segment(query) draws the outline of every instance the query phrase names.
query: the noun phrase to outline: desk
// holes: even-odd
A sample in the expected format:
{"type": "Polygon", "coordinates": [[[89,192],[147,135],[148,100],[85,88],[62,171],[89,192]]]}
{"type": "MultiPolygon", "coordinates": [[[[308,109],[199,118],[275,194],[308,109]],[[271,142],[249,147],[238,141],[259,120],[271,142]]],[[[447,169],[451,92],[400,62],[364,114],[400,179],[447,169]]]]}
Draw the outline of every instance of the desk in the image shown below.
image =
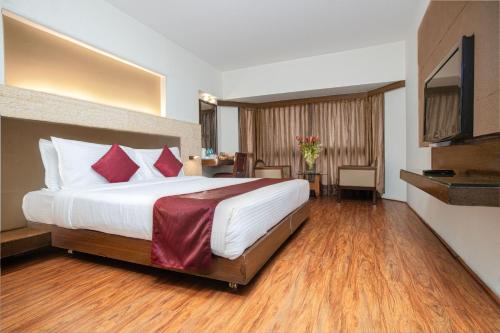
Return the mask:
{"type": "Polygon", "coordinates": [[[234,160],[232,159],[227,159],[223,160],[219,159],[202,159],[202,167],[218,167],[223,166],[234,165],[234,160]]]}

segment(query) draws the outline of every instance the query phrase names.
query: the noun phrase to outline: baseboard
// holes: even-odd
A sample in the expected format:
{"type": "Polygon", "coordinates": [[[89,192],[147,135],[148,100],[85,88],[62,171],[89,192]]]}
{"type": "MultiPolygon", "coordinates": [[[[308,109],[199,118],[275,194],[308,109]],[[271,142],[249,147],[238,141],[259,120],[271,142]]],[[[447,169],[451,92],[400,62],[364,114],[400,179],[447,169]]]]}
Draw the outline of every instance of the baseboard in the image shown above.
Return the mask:
{"type": "Polygon", "coordinates": [[[500,307],[500,297],[496,295],[494,291],[469,267],[465,262],[454,250],[428,223],[407,203],[407,204],[410,209],[419,219],[438,239],[445,247],[449,252],[465,269],[479,284],[486,292],[496,303],[500,307]]]}
{"type": "Polygon", "coordinates": [[[407,201],[403,200],[395,199],[391,198],[387,198],[382,196],[381,199],[391,201],[402,203],[407,203],[407,201]]]}

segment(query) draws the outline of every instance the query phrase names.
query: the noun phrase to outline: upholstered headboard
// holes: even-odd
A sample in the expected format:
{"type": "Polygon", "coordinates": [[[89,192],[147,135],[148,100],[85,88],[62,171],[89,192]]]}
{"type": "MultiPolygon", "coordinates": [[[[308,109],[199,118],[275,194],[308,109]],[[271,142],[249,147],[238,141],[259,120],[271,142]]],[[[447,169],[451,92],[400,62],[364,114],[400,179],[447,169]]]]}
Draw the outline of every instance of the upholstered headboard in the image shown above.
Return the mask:
{"type": "Polygon", "coordinates": [[[82,126],[6,117],[1,117],[1,231],[24,227],[27,223],[21,210],[22,198],[27,192],[44,188],[44,170],[38,146],[38,142],[40,138],[50,139],[51,136],[84,141],[107,144],[116,143],[134,148],[160,148],[164,145],[180,147],[180,137],[148,134],[82,126]]]}

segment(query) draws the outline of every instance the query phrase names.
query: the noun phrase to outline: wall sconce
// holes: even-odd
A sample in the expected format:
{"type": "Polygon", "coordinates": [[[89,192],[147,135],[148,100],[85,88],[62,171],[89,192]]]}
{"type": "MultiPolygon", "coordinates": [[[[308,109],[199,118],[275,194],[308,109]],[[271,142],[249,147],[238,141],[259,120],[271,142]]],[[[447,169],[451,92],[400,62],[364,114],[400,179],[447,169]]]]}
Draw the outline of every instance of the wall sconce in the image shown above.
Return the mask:
{"type": "Polygon", "coordinates": [[[190,155],[189,158],[189,160],[196,160],[200,159],[200,156],[196,155],[190,155]]]}
{"type": "Polygon", "coordinates": [[[210,94],[205,92],[199,91],[199,99],[208,103],[216,105],[217,103],[217,98],[214,96],[210,94]]]}

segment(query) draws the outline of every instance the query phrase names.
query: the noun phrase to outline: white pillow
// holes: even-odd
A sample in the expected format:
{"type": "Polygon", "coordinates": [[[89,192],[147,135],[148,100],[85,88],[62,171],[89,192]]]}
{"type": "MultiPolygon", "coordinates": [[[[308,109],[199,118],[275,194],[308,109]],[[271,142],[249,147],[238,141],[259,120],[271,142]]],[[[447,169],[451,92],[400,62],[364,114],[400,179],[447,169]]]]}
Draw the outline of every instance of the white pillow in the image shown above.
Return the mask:
{"type": "MultiPolygon", "coordinates": [[[[165,177],[154,165],[158,159],[163,149],[134,149],[136,157],[146,179],[165,178],[165,177]]],[[[171,147],[169,148],[172,153],[178,160],[182,162],[180,157],[180,153],[178,147],[171,147]]],[[[179,172],[178,176],[184,176],[184,172],[183,167],[179,172]]]]}
{"type": "MultiPolygon", "coordinates": [[[[105,184],[109,182],[94,170],[90,167],[101,158],[112,146],[79,141],[50,137],[57,152],[59,162],[58,167],[63,188],[76,188],[92,185],[105,184]]],[[[121,146],[127,154],[135,163],[139,165],[133,149],[128,147],[121,146]]],[[[143,173],[138,171],[129,179],[132,181],[144,179],[143,173]]]]}
{"type": "Polygon", "coordinates": [[[43,165],[45,170],[45,184],[47,188],[52,191],[60,190],[61,183],[58,166],[58,156],[53,144],[50,140],[40,139],[39,142],[39,148],[43,165]]]}

